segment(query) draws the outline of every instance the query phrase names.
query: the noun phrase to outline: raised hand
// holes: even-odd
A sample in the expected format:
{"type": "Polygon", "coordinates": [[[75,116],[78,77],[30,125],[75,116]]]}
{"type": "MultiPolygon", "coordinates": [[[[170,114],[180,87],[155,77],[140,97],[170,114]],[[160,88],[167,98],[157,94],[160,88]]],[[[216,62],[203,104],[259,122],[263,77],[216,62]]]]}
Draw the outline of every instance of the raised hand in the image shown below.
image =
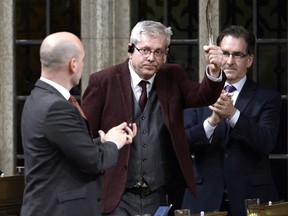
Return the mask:
{"type": "Polygon", "coordinates": [[[219,47],[215,45],[211,44],[209,45],[205,45],[203,48],[205,53],[205,57],[208,65],[209,67],[209,74],[214,77],[219,77],[222,65],[223,53],[220,47],[219,47]]]}

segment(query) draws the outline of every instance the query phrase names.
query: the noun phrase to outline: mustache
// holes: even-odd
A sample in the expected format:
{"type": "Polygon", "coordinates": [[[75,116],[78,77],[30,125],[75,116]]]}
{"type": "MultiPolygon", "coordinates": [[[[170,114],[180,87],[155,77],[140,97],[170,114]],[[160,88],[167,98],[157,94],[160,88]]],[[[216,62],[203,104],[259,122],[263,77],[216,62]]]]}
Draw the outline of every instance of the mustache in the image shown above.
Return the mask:
{"type": "Polygon", "coordinates": [[[157,67],[157,65],[155,64],[144,64],[141,66],[152,67],[157,67]]]}
{"type": "Polygon", "coordinates": [[[233,66],[226,66],[228,65],[222,67],[223,70],[229,69],[227,70],[236,70],[234,71],[238,70],[233,66]]]}

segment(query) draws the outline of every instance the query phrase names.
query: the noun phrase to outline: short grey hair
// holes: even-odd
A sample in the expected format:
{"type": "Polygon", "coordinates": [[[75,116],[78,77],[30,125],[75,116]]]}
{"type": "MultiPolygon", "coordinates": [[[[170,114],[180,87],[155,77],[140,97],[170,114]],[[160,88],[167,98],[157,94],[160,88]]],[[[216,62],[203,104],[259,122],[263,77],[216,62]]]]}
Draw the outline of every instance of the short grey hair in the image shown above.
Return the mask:
{"type": "Polygon", "coordinates": [[[135,45],[140,41],[142,33],[148,35],[152,37],[165,36],[166,38],[166,47],[168,48],[169,44],[170,46],[171,37],[173,34],[172,29],[171,27],[167,27],[161,23],[159,22],[148,20],[144,20],[146,21],[141,21],[137,23],[134,27],[131,32],[130,40],[130,44],[135,44],[135,45]]]}

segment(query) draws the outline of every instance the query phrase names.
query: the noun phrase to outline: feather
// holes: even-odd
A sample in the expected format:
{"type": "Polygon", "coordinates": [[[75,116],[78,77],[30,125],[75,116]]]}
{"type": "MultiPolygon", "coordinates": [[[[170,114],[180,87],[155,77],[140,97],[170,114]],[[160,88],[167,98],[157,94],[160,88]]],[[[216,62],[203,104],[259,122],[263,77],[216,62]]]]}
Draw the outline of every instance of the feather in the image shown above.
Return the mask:
{"type": "Polygon", "coordinates": [[[208,36],[209,45],[213,44],[213,34],[211,22],[212,18],[211,7],[210,0],[207,1],[206,10],[206,21],[208,36]]]}

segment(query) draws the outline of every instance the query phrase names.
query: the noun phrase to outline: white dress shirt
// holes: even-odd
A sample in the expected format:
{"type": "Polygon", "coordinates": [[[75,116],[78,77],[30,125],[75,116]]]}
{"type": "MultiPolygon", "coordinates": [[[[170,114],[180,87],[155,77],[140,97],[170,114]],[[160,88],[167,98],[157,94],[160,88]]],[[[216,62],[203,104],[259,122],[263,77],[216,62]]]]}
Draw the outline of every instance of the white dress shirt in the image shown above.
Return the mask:
{"type": "MultiPolygon", "coordinates": [[[[142,88],[138,85],[142,80],[134,70],[129,60],[128,65],[130,71],[131,79],[131,87],[134,95],[137,101],[139,101],[140,96],[142,91],[142,88]]],[[[147,99],[149,96],[149,92],[151,91],[153,83],[154,83],[154,78],[155,80],[156,72],[149,80],[145,80],[148,81],[148,82],[146,86],[147,92],[147,99]]]]}
{"type": "Polygon", "coordinates": [[[55,82],[43,77],[40,77],[40,80],[52,86],[56,89],[63,95],[66,100],[68,100],[69,99],[71,94],[70,93],[67,89],[55,82]]]}

